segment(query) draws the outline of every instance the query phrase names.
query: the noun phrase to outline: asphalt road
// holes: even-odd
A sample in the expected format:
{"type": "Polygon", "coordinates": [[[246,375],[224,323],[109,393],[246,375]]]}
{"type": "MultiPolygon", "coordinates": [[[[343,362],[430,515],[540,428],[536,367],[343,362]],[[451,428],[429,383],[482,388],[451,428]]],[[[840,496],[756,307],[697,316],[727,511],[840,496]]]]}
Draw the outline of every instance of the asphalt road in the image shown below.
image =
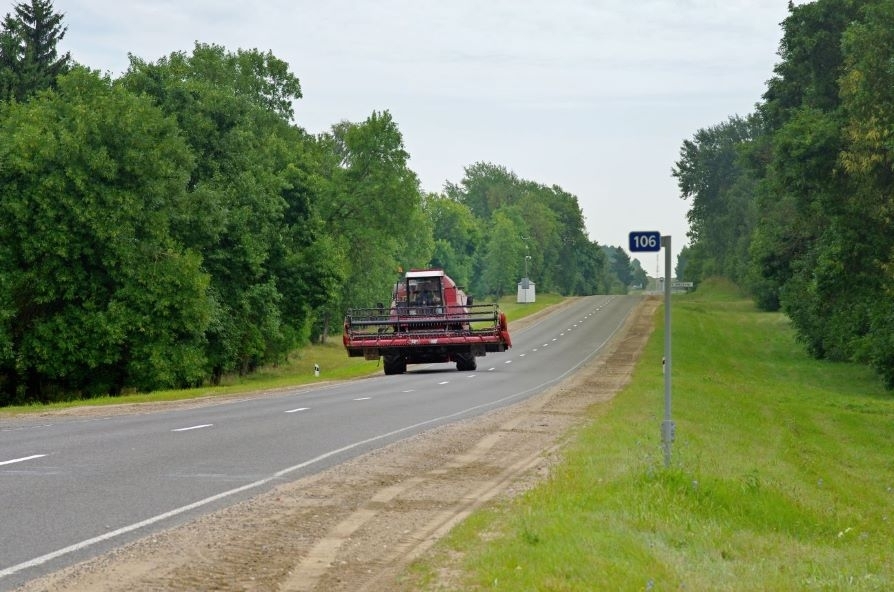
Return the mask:
{"type": "Polygon", "coordinates": [[[637,297],[595,296],[581,299],[521,331],[512,331],[513,349],[478,359],[478,371],[458,373],[452,364],[410,366],[405,375],[372,378],[184,409],[91,418],[28,418],[0,420],[0,590],[9,590],[27,581],[248,497],[430,428],[515,403],[552,386],[600,353],[637,303],[637,297]]]}

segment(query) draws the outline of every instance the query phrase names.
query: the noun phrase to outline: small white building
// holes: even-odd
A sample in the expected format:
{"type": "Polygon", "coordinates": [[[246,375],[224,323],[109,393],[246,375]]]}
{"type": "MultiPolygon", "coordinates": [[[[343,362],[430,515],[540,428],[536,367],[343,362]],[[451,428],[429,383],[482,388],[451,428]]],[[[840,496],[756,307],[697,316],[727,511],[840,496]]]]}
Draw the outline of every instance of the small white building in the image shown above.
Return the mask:
{"type": "Polygon", "coordinates": [[[533,303],[536,299],[535,283],[531,281],[525,276],[518,284],[517,299],[517,303],[533,303]]]}

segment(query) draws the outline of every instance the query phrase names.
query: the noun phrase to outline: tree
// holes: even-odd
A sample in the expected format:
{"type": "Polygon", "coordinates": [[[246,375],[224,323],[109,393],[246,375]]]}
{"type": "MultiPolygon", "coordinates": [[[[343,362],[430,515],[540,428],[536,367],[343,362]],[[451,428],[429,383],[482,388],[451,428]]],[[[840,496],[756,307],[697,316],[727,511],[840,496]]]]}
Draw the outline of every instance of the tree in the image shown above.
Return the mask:
{"type": "Polygon", "coordinates": [[[495,212],[493,216],[484,258],[481,279],[481,292],[493,295],[498,299],[504,295],[514,293],[518,282],[522,275],[526,251],[522,237],[526,235],[527,230],[520,219],[511,215],[508,211],[502,209],[495,212]]]}
{"type": "Polygon", "coordinates": [[[777,76],[771,80],[759,113],[767,129],[767,162],[759,171],[762,176],[756,205],[761,214],[751,249],[757,269],[752,275],[754,283],[767,293],[763,300],[772,303],[772,294],[776,292],[781,307],[791,318],[799,337],[813,356],[848,359],[854,334],[865,330],[865,321],[859,318],[865,308],[855,306],[845,288],[844,276],[856,270],[856,258],[841,250],[843,197],[851,193],[851,183],[838,164],[843,144],[843,114],[838,83],[844,62],[841,42],[844,31],[859,15],[854,3],[847,0],[826,0],[792,8],[785,22],[781,54],[783,61],[776,67],[777,76]]]}
{"type": "Polygon", "coordinates": [[[417,176],[408,166],[409,156],[404,147],[402,134],[388,111],[373,113],[362,123],[341,122],[320,138],[326,157],[324,188],[320,195],[318,206],[325,233],[336,238],[340,255],[345,263],[346,274],[340,295],[332,300],[321,314],[324,332],[333,318],[340,328],[345,308],[371,305],[387,299],[400,269],[424,266],[429,263],[434,248],[429,218],[422,212],[422,199],[417,176]]]}
{"type": "Polygon", "coordinates": [[[630,264],[631,266],[631,285],[637,285],[642,288],[646,288],[648,284],[648,274],[642,267],[641,262],[637,259],[632,259],[630,264]]]}
{"type": "MultiPolygon", "coordinates": [[[[591,294],[583,286],[597,284],[598,280],[580,275],[594,261],[582,252],[582,248],[589,243],[585,230],[583,216],[577,198],[555,185],[550,187],[524,179],[502,166],[480,162],[466,168],[464,177],[459,184],[448,183],[444,189],[447,197],[467,207],[482,224],[492,224],[495,211],[512,212],[519,225],[527,229],[524,235],[532,265],[537,271],[537,282],[544,290],[553,290],[565,294],[591,294]]],[[[483,278],[477,274],[475,283],[481,282],[483,278]]]]}
{"type": "Polygon", "coordinates": [[[780,47],[781,58],[758,110],[739,134],[737,121],[699,132],[694,141],[685,143],[675,170],[684,197],[694,198],[690,218],[692,246],[686,253],[685,273],[690,280],[715,272],[746,283],[760,306],[767,309],[782,308],[792,321],[797,335],[814,357],[867,361],[879,370],[889,386],[894,384],[894,342],[889,338],[894,322],[892,266],[894,262],[894,239],[890,237],[891,191],[894,181],[891,134],[894,124],[891,64],[894,47],[893,0],[822,0],[790,7],[780,47]],[[735,262],[750,259],[750,267],[746,270],[735,262]]]}
{"type": "Polygon", "coordinates": [[[22,102],[41,90],[54,87],[58,77],[70,68],[70,56],[68,52],[59,57],[57,46],[63,39],[67,30],[62,24],[63,14],[54,12],[52,0],[31,0],[14,5],[14,12],[5,16],[0,33],[0,98],[7,100],[14,99],[22,102]]]}
{"type": "Polygon", "coordinates": [[[587,235],[583,214],[577,198],[556,184],[548,188],[544,188],[541,194],[544,202],[553,213],[556,224],[554,242],[548,242],[547,247],[553,247],[544,254],[544,267],[551,272],[548,286],[553,287],[560,293],[566,295],[585,295],[599,293],[598,280],[602,274],[601,267],[605,264],[597,245],[590,241],[587,235]]]}
{"type": "Polygon", "coordinates": [[[213,315],[205,336],[213,380],[218,380],[225,371],[250,372],[262,363],[279,361],[297,342],[307,326],[307,294],[292,292],[286,300],[283,285],[299,292],[303,286],[315,291],[326,284],[334,269],[321,264],[321,278],[308,277],[305,284],[291,281],[289,275],[299,268],[313,274],[314,269],[292,250],[303,245],[299,237],[305,229],[314,237],[314,215],[303,201],[318,187],[303,174],[308,138],[291,124],[291,101],[300,97],[300,85],[282,60],[255,50],[230,52],[223,47],[197,43],[190,55],[179,51],[150,64],[131,55],[131,66],[121,81],[131,91],[151,97],[165,113],[175,118],[197,162],[188,182],[188,194],[174,226],[178,239],[201,254],[203,268],[210,274],[213,315]],[[284,315],[285,306],[305,314],[295,319],[284,315]]]}
{"type": "Polygon", "coordinates": [[[465,205],[441,195],[431,194],[424,198],[424,208],[431,221],[434,240],[434,252],[432,256],[432,265],[444,269],[461,287],[471,285],[477,259],[483,251],[484,232],[481,223],[465,205]]]}
{"type": "Polygon", "coordinates": [[[622,294],[626,294],[630,285],[634,282],[634,269],[629,256],[622,247],[600,246],[606,263],[603,267],[602,283],[605,293],[622,294]]]}
{"type": "Polygon", "coordinates": [[[494,212],[503,206],[513,204],[519,196],[519,179],[516,174],[503,167],[491,163],[479,162],[465,168],[465,175],[459,184],[446,183],[445,191],[449,197],[467,206],[479,219],[489,220],[494,212]]]}
{"type": "Polygon", "coordinates": [[[672,170],[672,175],[677,178],[681,198],[691,200],[691,207],[687,214],[690,244],[700,246],[690,251],[690,275],[697,282],[702,276],[695,277],[695,272],[706,275],[721,275],[741,283],[747,277],[749,256],[748,251],[756,219],[754,187],[756,183],[755,177],[743,161],[743,153],[759,134],[759,124],[756,118],[732,117],[723,124],[699,130],[692,139],[684,141],[679,158],[672,170]]]}
{"type": "Polygon", "coordinates": [[[894,238],[891,234],[891,223],[894,218],[894,164],[892,132],[894,128],[894,72],[890,66],[894,57],[894,0],[879,0],[864,7],[861,21],[852,23],[844,34],[843,47],[846,74],[842,78],[842,104],[846,118],[844,129],[846,144],[841,156],[842,167],[854,181],[854,190],[846,196],[847,234],[844,239],[857,240],[860,247],[851,249],[859,258],[860,267],[857,275],[861,296],[860,307],[866,309],[865,330],[854,342],[855,357],[872,365],[881,375],[889,388],[894,388],[894,267],[894,238]]]}
{"type": "Polygon", "coordinates": [[[124,387],[148,389],[196,384],[204,376],[203,335],[209,317],[208,278],[201,268],[201,258],[176,240],[171,230],[194,162],[173,120],[166,118],[148,99],[134,95],[94,73],[78,67],[58,80],[59,91],[50,91],[26,103],[7,104],[0,112],[0,308],[0,397],[4,403],[119,392],[124,387]]]}
{"type": "Polygon", "coordinates": [[[610,284],[605,281],[606,269],[608,265],[606,256],[600,245],[594,241],[584,240],[576,244],[572,254],[575,270],[569,293],[578,295],[601,294],[607,294],[611,292],[610,284]]]}

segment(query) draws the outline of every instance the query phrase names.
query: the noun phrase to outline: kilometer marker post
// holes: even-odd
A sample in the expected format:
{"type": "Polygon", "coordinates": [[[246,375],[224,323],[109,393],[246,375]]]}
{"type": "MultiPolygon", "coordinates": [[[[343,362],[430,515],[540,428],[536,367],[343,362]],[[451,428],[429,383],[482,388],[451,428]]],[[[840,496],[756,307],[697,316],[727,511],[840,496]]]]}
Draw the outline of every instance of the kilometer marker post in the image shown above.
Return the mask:
{"type": "Polygon", "coordinates": [[[671,448],[675,435],[675,425],[671,417],[671,370],[672,366],[671,345],[671,247],[672,243],[671,236],[662,236],[656,231],[637,231],[629,233],[629,247],[631,252],[658,252],[663,247],[665,251],[665,269],[664,292],[665,321],[664,354],[664,418],[661,428],[662,441],[664,452],[665,466],[669,468],[671,461],[671,448]]]}

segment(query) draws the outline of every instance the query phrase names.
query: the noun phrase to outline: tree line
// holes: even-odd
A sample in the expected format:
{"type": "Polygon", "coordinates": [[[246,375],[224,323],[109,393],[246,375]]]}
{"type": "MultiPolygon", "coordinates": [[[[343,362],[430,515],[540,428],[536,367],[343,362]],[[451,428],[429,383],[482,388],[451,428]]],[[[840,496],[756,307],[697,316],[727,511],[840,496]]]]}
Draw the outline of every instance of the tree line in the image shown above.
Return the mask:
{"type": "Polygon", "coordinates": [[[249,373],[262,365],[280,363],[293,349],[340,331],[345,308],[387,300],[399,269],[438,265],[478,296],[512,294],[527,265],[539,289],[570,296],[624,290],[644,273],[620,248],[601,246],[588,238],[577,198],[560,188],[521,179],[505,167],[487,163],[469,165],[461,182],[446,184],[442,193],[422,192],[397,124],[388,111],[373,112],[362,122],[339,121],[326,133],[311,135],[294,122],[293,103],[303,95],[299,79],[273,53],[196,43],[191,52],[175,52],[151,62],[132,55],[126,73],[114,79],[57,53],[67,28],[49,0],[17,3],[0,28],[0,405],[215,384],[227,373],[249,373]]]}
{"type": "Polygon", "coordinates": [[[677,276],[696,282],[714,274],[728,277],[748,289],[761,309],[785,311],[809,353],[818,358],[864,362],[877,370],[888,387],[894,387],[894,149],[894,0],[820,0],[795,6],[790,3],[779,51],[780,59],[754,112],[700,130],[683,143],[673,171],[683,197],[692,203],[688,213],[690,243],[678,260],[677,276]]]}

